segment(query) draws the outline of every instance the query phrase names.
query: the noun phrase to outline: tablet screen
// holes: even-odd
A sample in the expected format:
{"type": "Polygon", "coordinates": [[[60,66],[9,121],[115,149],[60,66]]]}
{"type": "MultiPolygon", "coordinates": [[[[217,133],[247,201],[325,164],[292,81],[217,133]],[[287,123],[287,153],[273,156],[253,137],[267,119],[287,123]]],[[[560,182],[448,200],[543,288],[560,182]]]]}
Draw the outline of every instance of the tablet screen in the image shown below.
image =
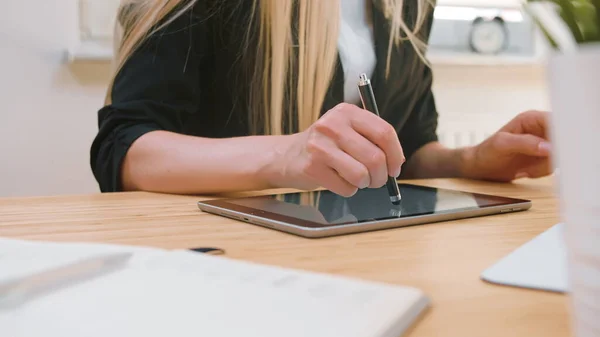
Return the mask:
{"type": "Polygon", "coordinates": [[[405,184],[399,184],[402,200],[399,205],[393,205],[390,201],[386,187],[375,189],[362,189],[350,198],[343,197],[329,191],[305,192],[234,199],[217,201],[219,207],[229,208],[239,212],[251,214],[276,220],[298,224],[299,219],[302,226],[316,227],[340,225],[395,218],[411,217],[446,212],[453,212],[494,206],[509,205],[526,201],[507,198],[405,184]]]}

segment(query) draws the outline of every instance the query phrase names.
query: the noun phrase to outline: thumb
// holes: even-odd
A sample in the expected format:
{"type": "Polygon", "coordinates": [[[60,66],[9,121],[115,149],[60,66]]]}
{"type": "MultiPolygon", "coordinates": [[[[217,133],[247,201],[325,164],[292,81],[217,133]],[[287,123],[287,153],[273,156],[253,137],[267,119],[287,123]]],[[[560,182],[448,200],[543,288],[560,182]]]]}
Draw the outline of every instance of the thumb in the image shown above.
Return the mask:
{"type": "Polygon", "coordinates": [[[530,134],[516,134],[504,132],[497,133],[493,144],[498,151],[506,153],[517,153],[532,156],[546,157],[550,155],[551,148],[549,142],[543,138],[530,134]]]}

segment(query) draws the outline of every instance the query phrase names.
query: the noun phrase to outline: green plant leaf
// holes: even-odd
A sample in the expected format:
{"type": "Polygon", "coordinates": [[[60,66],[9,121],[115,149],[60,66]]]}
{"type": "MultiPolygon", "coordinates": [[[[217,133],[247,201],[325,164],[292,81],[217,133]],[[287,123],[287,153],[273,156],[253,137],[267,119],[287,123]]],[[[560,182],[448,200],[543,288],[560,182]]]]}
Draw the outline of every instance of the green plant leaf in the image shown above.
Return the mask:
{"type": "Polygon", "coordinates": [[[571,31],[576,42],[580,43],[584,42],[584,38],[582,33],[580,30],[575,14],[575,9],[572,3],[568,0],[554,0],[560,7],[561,11],[560,12],[561,16],[571,31]]]}
{"type": "Polygon", "coordinates": [[[599,36],[597,41],[600,41],[600,0],[591,0],[591,2],[593,5],[595,9],[596,17],[596,26],[598,33],[599,36]]]}
{"type": "Polygon", "coordinates": [[[596,15],[596,9],[591,3],[586,1],[586,3],[578,4],[576,8],[576,17],[582,33],[585,42],[590,42],[597,41],[600,37],[600,32],[598,23],[596,15]]]}
{"type": "MultiPolygon", "coordinates": [[[[558,45],[554,39],[551,36],[547,30],[544,26],[531,10],[527,3],[527,2],[526,2],[521,5],[523,9],[534,22],[535,24],[541,31],[550,44],[554,49],[558,49],[558,45]]],[[[535,2],[535,0],[530,0],[529,2],[535,2]]]]}
{"type": "MultiPolygon", "coordinates": [[[[522,0],[526,3],[541,2],[549,2],[558,6],[558,14],[566,25],[571,33],[576,43],[581,44],[591,42],[600,42],[600,0],[522,0]]],[[[544,35],[548,35],[545,31],[544,35]]],[[[525,5],[523,6],[527,9],[525,5]]]]}

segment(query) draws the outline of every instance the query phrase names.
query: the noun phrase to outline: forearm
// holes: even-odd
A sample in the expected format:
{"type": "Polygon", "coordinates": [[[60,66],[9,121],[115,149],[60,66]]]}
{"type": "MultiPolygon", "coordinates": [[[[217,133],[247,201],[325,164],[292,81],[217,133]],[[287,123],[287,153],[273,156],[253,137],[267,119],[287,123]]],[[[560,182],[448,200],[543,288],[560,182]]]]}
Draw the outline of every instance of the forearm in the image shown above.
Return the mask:
{"type": "Polygon", "coordinates": [[[413,155],[405,164],[403,168],[402,179],[417,179],[467,177],[466,169],[468,165],[470,149],[468,148],[451,149],[444,146],[438,142],[432,142],[422,147],[417,151],[413,155]]]}
{"type": "Polygon", "coordinates": [[[140,190],[181,194],[206,194],[233,191],[256,190],[272,187],[269,178],[269,170],[275,157],[278,145],[284,142],[284,136],[279,137],[265,136],[213,139],[189,136],[163,131],[155,131],[146,134],[134,142],[127,153],[122,168],[122,181],[124,190],[140,190]]]}

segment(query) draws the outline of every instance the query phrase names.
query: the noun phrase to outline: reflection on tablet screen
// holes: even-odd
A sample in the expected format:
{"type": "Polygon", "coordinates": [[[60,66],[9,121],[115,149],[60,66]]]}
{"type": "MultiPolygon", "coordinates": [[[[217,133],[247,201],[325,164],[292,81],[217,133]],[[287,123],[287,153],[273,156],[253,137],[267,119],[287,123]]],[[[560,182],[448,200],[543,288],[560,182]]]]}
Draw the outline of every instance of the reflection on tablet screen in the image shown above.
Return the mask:
{"type": "Polygon", "coordinates": [[[386,187],[375,189],[363,189],[350,198],[345,198],[329,191],[308,192],[285,194],[263,197],[228,200],[229,203],[326,225],[334,225],[404,217],[409,217],[465,209],[475,209],[488,206],[501,205],[507,202],[501,198],[477,196],[469,193],[408,185],[399,184],[403,199],[399,205],[394,205],[390,202],[386,187]]]}

